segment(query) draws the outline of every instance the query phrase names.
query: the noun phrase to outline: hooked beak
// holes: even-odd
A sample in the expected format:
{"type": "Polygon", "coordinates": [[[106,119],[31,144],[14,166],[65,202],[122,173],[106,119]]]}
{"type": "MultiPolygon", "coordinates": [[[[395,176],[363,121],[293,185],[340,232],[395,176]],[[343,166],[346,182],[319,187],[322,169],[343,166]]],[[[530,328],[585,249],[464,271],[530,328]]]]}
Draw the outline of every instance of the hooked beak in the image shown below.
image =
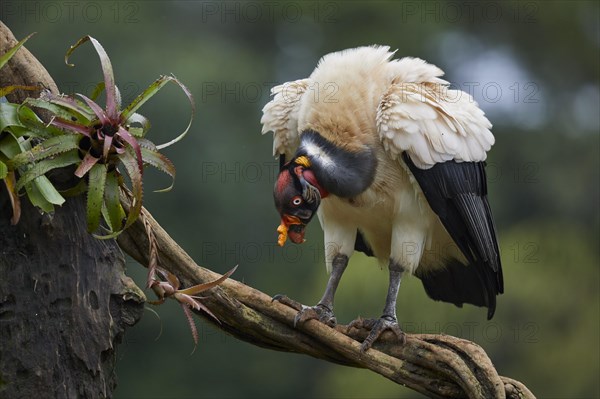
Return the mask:
{"type": "Polygon", "coordinates": [[[277,231],[279,233],[278,240],[278,245],[283,246],[286,241],[288,236],[293,243],[299,244],[304,242],[305,226],[297,216],[283,215],[281,220],[281,224],[278,226],[277,231]]]}

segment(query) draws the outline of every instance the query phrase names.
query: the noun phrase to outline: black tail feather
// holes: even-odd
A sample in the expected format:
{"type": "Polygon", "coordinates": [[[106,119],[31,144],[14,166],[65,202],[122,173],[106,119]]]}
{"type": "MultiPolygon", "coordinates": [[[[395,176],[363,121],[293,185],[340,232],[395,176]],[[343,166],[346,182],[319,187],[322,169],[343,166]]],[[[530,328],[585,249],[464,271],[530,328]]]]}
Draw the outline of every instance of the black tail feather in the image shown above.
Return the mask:
{"type": "Polygon", "coordinates": [[[496,281],[489,274],[481,273],[482,266],[466,265],[455,259],[447,263],[445,268],[426,272],[421,272],[418,268],[415,275],[421,279],[426,292],[431,299],[448,302],[460,307],[465,303],[488,308],[488,312],[487,316],[488,320],[492,318],[494,314],[496,306],[496,281]]]}

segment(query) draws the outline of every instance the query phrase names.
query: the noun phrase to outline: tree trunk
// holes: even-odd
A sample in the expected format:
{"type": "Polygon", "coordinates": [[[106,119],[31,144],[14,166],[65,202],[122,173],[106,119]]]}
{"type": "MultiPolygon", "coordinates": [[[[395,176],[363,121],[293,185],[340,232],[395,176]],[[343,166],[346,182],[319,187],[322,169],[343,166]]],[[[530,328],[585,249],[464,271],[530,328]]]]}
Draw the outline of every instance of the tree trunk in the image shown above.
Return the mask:
{"type": "MultiPolygon", "coordinates": [[[[124,273],[124,257],[114,240],[106,241],[97,240],[87,233],[85,218],[85,198],[81,196],[70,199],[52,215],[42,214],[23,198],[21,219],[15,227],[10,224],[12,210],[4,184],[0,185],[0,397],[11,398],[62,397],[110,397],[116,385],[115,364],[116,360],[115,351],[126,327],[135,324],[141,316],[145,299],[144,294],[124,273]]],[[[56,86],[45,70],[23,47],[2,70],[1,87],[10,84],[33,85],[41,84],[56,92],[56,86]]],[[[0,21],[0,55],[17,43],[11,32],[0,21]]],[[[54,174],[53,179],[65,182],[72,178],[72,170],[63,174],[54,174]]],[[[17,93],[13,100],[21,101],[25,95],[17,93]]]]}

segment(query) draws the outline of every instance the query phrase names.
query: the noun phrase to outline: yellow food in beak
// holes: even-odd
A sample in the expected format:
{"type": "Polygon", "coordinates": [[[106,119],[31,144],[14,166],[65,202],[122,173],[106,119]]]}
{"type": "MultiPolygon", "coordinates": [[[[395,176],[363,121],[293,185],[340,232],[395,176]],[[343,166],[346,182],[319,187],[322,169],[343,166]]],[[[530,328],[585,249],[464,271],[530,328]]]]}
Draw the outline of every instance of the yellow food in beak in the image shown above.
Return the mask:
{"type": "Polygon", "coordinates": [[[287,239],[288,227],[283,224],[283,223],[278,226],[277,231],[279,234],[278,239],[277,241],[278,245],[282,247],[285,243],[287,239]]]}
{"type": "Polygon", "coordinates": [[[278,225],[277,232],[279,233],[277,242],[279,246],[283,246],[288,238],[288,230],[290,225],[295,224],[302,224],[299,218],[294,216],[284,215],[279,226],[278,225]]]}

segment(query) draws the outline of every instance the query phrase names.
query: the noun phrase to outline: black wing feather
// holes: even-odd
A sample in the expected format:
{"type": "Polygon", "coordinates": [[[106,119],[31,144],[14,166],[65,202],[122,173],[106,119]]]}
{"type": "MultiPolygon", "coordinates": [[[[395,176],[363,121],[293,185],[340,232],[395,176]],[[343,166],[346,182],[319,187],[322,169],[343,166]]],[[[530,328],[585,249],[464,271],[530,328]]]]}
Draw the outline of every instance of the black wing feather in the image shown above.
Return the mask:
{"type": "Polygon", "coordinates": [[[488,320],[493,316],[496,305],[496,296],[503,292],[503,277],[494,223],[487,197],[487,186],[484,162],[463,162],[449,161],[437,164],[426,170],[416,167],[408,155],[404,153],[403,158],[416,179],[433,211],[438,215],[442,223],[467,260],[467,266],[456,259],[448,259],[444,269],[431,272],[417,270],[416,274],[422,281],[428,295],[434,299],[453,303],[459,306],[465,303],[488,307],[488,320]]]}

